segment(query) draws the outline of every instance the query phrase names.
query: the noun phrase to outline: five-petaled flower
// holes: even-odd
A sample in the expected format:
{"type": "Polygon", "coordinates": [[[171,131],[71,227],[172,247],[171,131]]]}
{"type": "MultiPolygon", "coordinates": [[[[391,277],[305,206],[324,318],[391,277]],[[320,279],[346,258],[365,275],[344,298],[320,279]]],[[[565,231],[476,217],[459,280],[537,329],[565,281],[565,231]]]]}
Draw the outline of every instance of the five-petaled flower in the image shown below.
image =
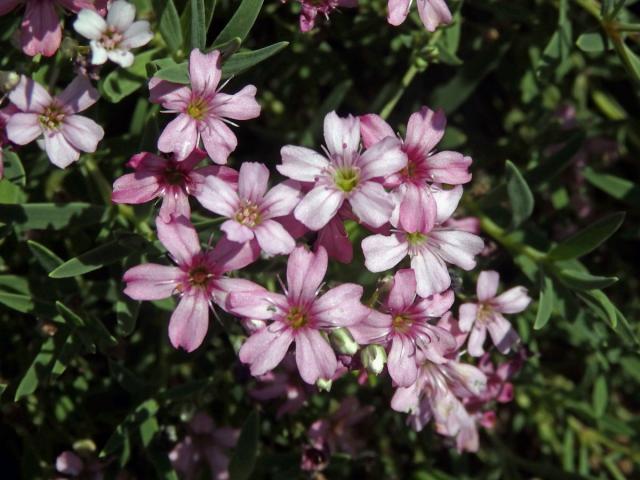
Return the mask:
{"type": "Polygon", "coordinates": [[[237,145],[236,136],[225,123],[229,120],[246,120],[258,117],[260,113],[260,106],[255,99],[256,87],[252,85],[245,86],[240,92],[231,95],[220,92],[218,86],[222,73],[220,63],[221,51],[215,50],[206,54],[195,48],[190,54],[189,63],[190,85],[177,84],[154,77],[149,81],[150,101],[162,105],[168,113],[175,113],[179,115],[167,125],[158,139],[158,150],[165,152],[174,152],[178,158],[184,158],[198,145],[201,139],[209,156],[218,164],[225,164],[230,153],[234,151],[237,145]]]}

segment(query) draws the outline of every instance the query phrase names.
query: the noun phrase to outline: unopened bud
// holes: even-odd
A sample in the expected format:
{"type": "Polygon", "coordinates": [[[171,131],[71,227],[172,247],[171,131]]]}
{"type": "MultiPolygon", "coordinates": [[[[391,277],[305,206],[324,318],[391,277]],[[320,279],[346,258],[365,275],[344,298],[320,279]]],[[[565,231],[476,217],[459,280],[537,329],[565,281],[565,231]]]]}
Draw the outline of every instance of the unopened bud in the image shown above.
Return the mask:
{"type": "Polygon", "coordinates": [[[79,453],[92,453],[96,451],[96,445],[93,440],[89,439],[82,439],[73,443],[73,450],[79,453]]]}
{"type": "Polygon", "coordinates": [[[379,375],[384,368],[387,358],[386,352],[382,346],[373,344],[366,347],[361,351],[361,361],[364,367],[372,374],[379,375]]]}
{"type": "Polygon", "coordinates": [[[329,336],[332,345],[338,354],[353,356],[357,352],[358,348],[358,344],[353,338],[351,334],[348,329],[344,328],[339,328],[332,331],[329,336]]]}
{"type": "Polygon", "coordinates": [[[320,378],[316,383],[317,388],[321,391],[325,391],[329,392],[331,390],[332,384],[332,380],[330,379],[324,379],[320,378]]]}
{"type": "Polygon", "coordinates": [[[19,82],[20,78],[19,74],[13,71],[6,71],[0,70],[0,91],[7,93],[13,89],[19,82]]]}

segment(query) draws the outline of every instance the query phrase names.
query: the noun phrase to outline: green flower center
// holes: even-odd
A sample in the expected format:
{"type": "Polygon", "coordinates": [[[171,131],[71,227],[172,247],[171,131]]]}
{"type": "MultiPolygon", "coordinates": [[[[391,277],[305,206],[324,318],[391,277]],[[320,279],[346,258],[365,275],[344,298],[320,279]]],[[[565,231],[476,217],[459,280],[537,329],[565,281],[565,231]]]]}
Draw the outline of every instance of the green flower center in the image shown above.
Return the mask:
{"type": "Polygon", "coordinates": [[[235,219],[237,222],[250,228],[252,228],[261,223],[261,217],[260,213],[259,208],[255,203],[244,201],[240,208],[235,215],[235,219]]]}
{"type": "Polygon", "coordinates": [[[192,99],[187,108],[187,114],[193,118],[197,120],[203,120],[208,110],[208,106],[204,99],[196,98],[197,99],[192,99]]]}
{"type": "Polygon", "coordinates": [[[359,173],[356,169],[350,168],[341,168],[336,171],[334,175],[334,181],[337,187],[342,191],[346,193],[350,192],[358,185],[359,181],[359,173]]]}
{"type": "Polygon", "coordinates": [[[289,311],[286,317],[286,320],[293,329],[298,329],[303,327],[308,324],[308,318],[306,314],[298,307],[292,307],[289,311]]]}
{"type": "Polygon", "coordinates": [[[427,239],[427,235],[424,234],[419,232],[414,232],[410,233],[407,233],[406,236],[407,242],[408,242],[410,246],[418,246],[423,244],[427,239]]]}
{"type": "Polygon", "coordinates": [[[60,126],[64,118],[65,114],[61,107],[57,105],[51,105],[46,107],[43,113],[40,115],[39,120],[44,129],[51,130],[57,130],[60,126]]]}

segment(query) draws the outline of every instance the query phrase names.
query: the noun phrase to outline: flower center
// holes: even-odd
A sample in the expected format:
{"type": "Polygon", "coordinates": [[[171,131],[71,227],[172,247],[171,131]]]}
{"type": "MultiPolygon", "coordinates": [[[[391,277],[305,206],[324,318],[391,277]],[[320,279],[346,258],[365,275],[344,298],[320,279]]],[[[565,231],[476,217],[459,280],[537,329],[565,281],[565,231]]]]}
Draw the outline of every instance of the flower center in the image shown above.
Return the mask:
{"type": "Polygon", "coordinates": [[[182,186],[185,182],[185,173],[174,166],[169,166],[165,171],[164,176],[165,182],[170,185],[177,186],[182,186]]]}
{"type": "Polygon", "coordinates": [[[492,306],[482,303],[478,307],[477,313],[476,318],[477,316],[477,321],[481,323],[481,324],[485,324],[489,322],[492,317],[493,310],[492,306]]]}
{"type": "Polygon", "coordinates": [[[419,246],[423,244],[427,239],[427,235],[419,232],[413,232],[411,233],[406,233],[406,239],[410,246],[419,246]]]}
{"type": "Polygon", "coordinates": [[[293,329],[298,329],[303,327],[308,324],[308,316],[298,307],[292,307],[287,314],[286,320],[293,329]]]}
{"type": "Polygon", "coordinates": [[[392,325],[395,331],[399,333],[406,333],[410,328],[412,324],[411,318],[406,315],[395,315],[392,321],[392,325]]]}
{"type": "Polygon", "coordinates": [[[123,38],[122,32],[119,32],[115,26],[110,25],[103,33],[100,42],[105,49],[110,50],[117,48],[123,38]]]}
{"type": "Polygon", "coordinates": [[[194,287],[202,288],[206,288],[210,279],[212,276],[208,270],[204,267],[200,266],[194,268],[189,271],[189,283],[194,287]]]}
{"type": "Polygon", "coordinates": [[[413,179],[417,172],[417,167],[416,163],[409,158],[407,165],[402,171],[401,169],[401,175],[405,176],[404,177],[409,179],[413,179]]]}
{"type": "Polygon", "coordinates": [[[250,228],[252,228],[261,223],[261,217],[260,213],[259,208],[255,203],[248,201],[243,201],[240,207],[235,215],[235,219],[237,222],[250,228]]]}
{"type": "Polygon", "coordinates": [[[334,177],[334,181],[337,187],[344,192],[347,193],[351,192],[359,183],[359,173],[357,169],[351,168],[340,168],[335,171],[334,177]]]}
{"type": "Polygon", "coordinates": [[[203,120],[208,110],[208,106],[204,99],[200,98],[193,98],[190,102],[187,108],[187,114],[193,118],[197,120],[203,120]]]}
{"type": "Polygon", "coordinates": [[[62,108],[57,105],[53,104],[45,108],[44,112],[40,115],[39,120],[43,128],[50,130],[57,130],[60,126],[64,118],[65,114],[62,108]]]}

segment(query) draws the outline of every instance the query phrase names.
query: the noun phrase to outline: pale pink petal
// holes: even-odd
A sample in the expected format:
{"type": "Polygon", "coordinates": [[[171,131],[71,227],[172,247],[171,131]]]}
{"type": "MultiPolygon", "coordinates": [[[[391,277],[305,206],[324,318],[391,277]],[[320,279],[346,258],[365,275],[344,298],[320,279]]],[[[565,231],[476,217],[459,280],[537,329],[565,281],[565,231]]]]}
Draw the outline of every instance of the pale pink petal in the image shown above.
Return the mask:
{"type": "Polygon", "coordinates": [[[60,131],[54,132],[45,132],[44,137],[45,149],[50,160],[53,164],[61,168],[65,168],[73,162],[79,160],[80,152],[71,145],[60,131]]]}
{"type": "Polygon", "coordinates": [[[403,23],[408,15],[410,7],[411,1],[409,0],[388,0],[388,12],[387,19],[388,23],[392,25],[397,26],[403,23]]]}
{"type": "Polygon", "coordinates": [[[431,152],[440,141],[445,133],[446,123],[446,117],[443,110],[432,111],[427,107],[422,107],[419,112],[412,114],[407,125],[407,131],[405,139],[405,145],[408,151],[420,156],[425,157],[431,152]]]}
{"type": "Polygon", "coordinates": [[[192,95],[191,89],[187,86],[166,81],[153,76],[149,81],[149,90],[150,92],[149,101],[153,103],[161,104],[167,109],[173,111],[182,111],[186,109],[192,95]]]}
{"type": "Polygon", "coordinates": [[[391,377],[397,386],[404,387],[408,387],[416,381],[418,370],[415,358],[415,346],[412,340],[403,335],[395,335],[393,339],[392,344],[387,363],[388,370],[391,377]]]}
{"type": "Polygon", "coordinates": [[[417,381],[410,386],[397,388],[391,400],[391,406],[393,410],[406,413],[417,410],[419,405],[420,388],[417,381]]]}
{"type": "Polygon", "coordinates": [[[315,245],[325,247],[329,257],[343,263],[350,263],[353,258],[353,247],[347,234],[342,219],[337,214],[326,226],[319,230],[315,245]]]}
{"type": "Polygon", "coordinates": [[[238,189],[238,194],[241,199],[250,201],[253,203],[258,203],[266,193],[268,187],[269,171],[267,167],[263,164],[255,162],[243,162],[239,170],[238,189]]]}
{"type": "Polygon", "coordinates": [[[477,297],[480,302],[485,302],[495,297],[498,290],[499,282],[499,274],[495,271],[484,271],[479,274],[476,287],[477,297]]]}
{"type": "Polygon", "coordinates": [[[290,329],[286,328],[281,324],[277,322],[258,331],[249,337],[242,346],[239,352],[239,357],[242,362],[250,365],[252,375],[257,376],[262,375],[272,370],[281,362],[293,340],[293,335],[290,329]]]}
{"type": "Polygon", "coordinates": [[[167,266],[155,264],[142,264],[134,267],[126,271],[123,277],[126,287],[123,292],[130,297],[137,300],[157,300],[170,297],[174,293],[177,283],[186,275],[179,268],[172,266],[167,266]]]}
{"type": "Polygon", "coordinates": [[[357,343],[361,345],[366,345],[374,343],[386,343],[387,337],[392,330],[392,316],[369,309],[369,313],[363,321],[357,324],[350,326],[349,329],[357,343]]]}
{"type": "MultiPolygon", "coordinates": [[[[231,313],[229,309],[229,302],[231,294],[248,295],[254,296],[255,294],[262,295],[263,292],[269,295],[269,307],[268,311],[261,315],[268,315],[265,319],[270,318],[274,315],[274,306],[282,304],[286,306],[286,299],[281,295],[267,291],[262,287],[248,280],[240,278],[219,277],[214,280],[212,294],[215,303],[227,312],[231,313]]],[[[261,313],[255,308],[256,315],[260,316],[261,313]]],[[[245,308],[250,308],[247,304],[245,308]]],[[[248,315],[251,319],[253,316],[248,315]]]]}
{"type": "Polygon", "coordinates": [[[119,49],[107,50],[107,56],[109,60],[117,64],[123,68],[129,68],[133,63],[135,58],[133,54],[127,50],[119,49]]]}
{"type": "Polygon", "coordinates": [[[370,309],[359,303],[363,293],[363,286],[347,283],[331,289],[324,294],[315,301],[312,308],[313,315],[318,321],[320,326],[333,327],[345,327],[357,324],[364,320],[369,314],[370,309]]]}
{"type": "Polygon", "coordinates": [[[400,313],[412,306],[416,296],[416,282],[415,273],[410,269],[403,269],[396,272],[393,279],[393,283],[388,297],[387,304],[390,309],[396,313],[400,313]]]}
{"type": "Polygon", "coordinates": [[[418,295],[424,298],[434,294],[442,292],[450,287],[451,281],[448,270],[444,262],[437,256],[433,254],[430,250],[425,248],[418,254],[412,257],[411,262],[411,267],[414,271],[416,275],[418,295]]]}
{"type": "Polygon", "coordinates": [[[369,236],[362,241],[362,248],[365,258],[365,265],[368,270],[372,272],[381,272],[392,268],[400,262],[408,254],[408,243],[402,240],[399,235],[393,235],[389,236],[377,235],[369,236]]]}
{"type": "Polygon", "coordinates": [[[161,207],[158,214],[165,222],[170,221],[172,216],[177,217],[183,216],[188,219],[191,215],[191,211],[188,196],[181,188],[176,188],[174,187],[164,192],[161,207]]]}
{"type": "Polygon", "coordinates": [[[447,290],[444,292],[435,294],[418,302],[415,307],[423,316],[435,318],[444,315],[452,306],[455,300],[455,295],[452,290],[447,290]]]}
{"type": "Polygon", "coordinates": [[[104,129],[94,121],[86,117],[79,115],[69,115],[64,118],[61,127],[61,132],[71,145],[78,150],[86,152],[95,152],[98,144],[104,136],[104,129]]]}
{"type": "Polygon", "coordinates": [[[195,93],[203,96],[214,94],[218,85],[221,76],[220,59],[220,51],[216,50],[209,53],[204,53],[197,49],[191,51],[189,62],[189,72],[192,89],[195,93]]]}
{"type": "Polygon", "coordinates": [[[339,209],[343,204],[344,198],[341,192],[323,185],[311,189],[311,191],[307,193],[294,210],[294,217],[301,222],[311,230],[318,230],[325,226],[337,213],[339,209]]]}
{"type": "Polygon", "coordinates": [[[153,33],[151,31],[149,21],[135,21],[124,33],[120,46],[125,49],[137,48],[145,45],[150,42],[153,37],[153,33]]]}
{"type": "Polygon", "coordinates": [[[437,326],[444,329],[451,334],[454,338],[456,342],[456,350],[460,350],[466,341],[468,336],[468,332],[462,331],[459,324],[458,320],[454,318],[452,312],[447,312],[437,321],[437,326]]]}
{"type": "Polygon", "coordinates": [[[158,149],[163,152],[173,152],[177,158],[185,158],[188,154],[192,152],[197,145],[198,137],[197,123],[195,119],[185,114],[180,114],[166,125],[158,140],[158,149]]]}
{"type": "Polygon", "coordinates": [[[468,232],[444,229],[434,229],[430,234],[429,244],[437,245],[437,251],[439,256],[446,262],[456,265],[465,270],[471,270],[476,266],[475,255],[479,254],[484,248],[484,243],[482,239],[476,235],[468,232]]]}
{"type": "Polygon", "coordinates": [[[135,18],[135,6],[127,1],[117,0],[110,5],[106,19],[108,24],[116,28],[120,32],[126,31],[132,24],[135,18]]]}
{"type": "Polygon", "coordinates": [[[450,218],[458,206],[458,205],[463,193],[463,189],[460,185],[448,190],[435,187],[431,188],[431,192],[435,201],[437,214],[436,219],[436,224],[441,224],[450,218]]]}
{"type": "Polygon", "coordinates": [[[242,292],[235,289],[230,292],[226,299],[226,303],[225,307],[229,312],[242,317],[265,320],[272,319],[275,313],[274,305],[287,306],[286,298],[282,295],[271,292],[256,284],[245,286],[242,292]]]}
{"type": "Polygon", "coordinates": [[[66,107],[67,112],[74,113],[80,112],[95,104],[99,97],[99,93],[91,84],[88,78],[79,74],[56,98],[66,107]]]}
{"type": "Polygon", "coordinates": [[[84,464],[81,458],[73,452],[69,451],[63,451],[56,459],[56,468],[57,472],[74,477],[79,476],[82,472],[84,468],[84,464]]]}
{"type": "Polygon", "coordinates": [[[296,244],[293,238],[284,228],[281,224],[274,220],[267,219],[253,229],[259,245],[265,253],[269,255],[287,254],[294,250],[296,244]]]}
{"type": "Polygon", "coordinates": [[[121,176],[114,182],[111,200],[115,203],[136,204],[144,203],[150,201],[161,194],[161,187],[158,181],[158,177],[153,174],[145,172],[136,172],[121,176]]]}
{"type": "Polygon", "coordinates": [[[452,20],[452,16],[444,0],[417,0],[417,5],[420,18],[428,31],[433,32],[441,24],[449,24],[452,20]]]}
{"type": "Polygon", "coordinates": [[[26,5],[26,9],[23,20],[21,24],[21,41],[23,52],[31,57],[40,54],[46,57],[52,56],[58,49],[61,43],[62,33],[60,25],[60,20],[55,9],[55,3],[50,1],[28,1],[26,5]]]}
{"type": "Polygon", "coordinates": [[[297,181],[287,180],[275,186],[265,194],[260,205],[261,215],[265,218],[270,218],[283,217],[289,215],[298,204],[302,198],[301,186],[297,181]]]}
{"type": "Polygon", "coordinates": [[[254,237],[254,231],[250,228],[233,220],[226,220],[220,227],[221,231],[223,231],[228,239],[233,242],[243,243],[252,240],[254,237]]]}
{"type": "Polygon", "coordinates": [[[179,265],[189,265],[194,257],[200,253],[201,249],[197,233],[192,225],[186,217],[173,217],[171,221],[166,222],[159,218],[156,219],[157,234],[160,241],[170,253],[179,265]]]}
{"type": "Polygon", "coordinates": [[[463,184],[469,182],[472,177],[468,170],[472,162],[471,157],[465,156],[460,153],[451,151],[443,151],[428,157],[425,163],[429,170],[431,181],[435,183],[441,183],[453,185],[463,184]]]}
{"type": "Polygon", "coordinates": [[[328,160],[322,155],[310,149],[303,147],[288,145],[281,148],[282,165],[276,167],[281,174],[295,180],[306,182],[314,182],[323,172],[327,168],[329,164],[328,160]]]}
{"type": "Polygon", "coordinates": [[[484,350],[483,346],[486,338],[486,329],[484,326],[480,326],[476,325],[471,331],[468,341],[467,346],[468,352],[471,356],[478,357],[482,356],[484,354],[484,350]]]}
{"type": "Polygon", "coordinates": [[[425,234],[431,231],[436,221],[437,211],[436,202],[428,188],[421,188],[411,183],[406,185],[399,208],[399,223],[403,230],[408,233],[420,233],[425,234]]]}
{"type": "Polygon", "coordinates": [[[14,113],[10,118],[5,128],[6,130],[7,138],[12,142],[19,145],[25,145],[31,142],[37,138],[42,134],[42,130],[40,126],[39,117],[37,113],[20,113],[14,113]]]}
{"type": "Polygon", "coordinates": [[[308,250],[304,246],[299,246],[293,251],[289,257],[287,265],[287,275],[288,297],[292,302],[297,303],[301,301],[310,301],[314,299],[327,270],[328,260],[326,251],[321,247],[315,253],[308,250]]]}
{"type": "Polygon", "coordinates": [[[215,163],[222,164],[226,163],[230,153],[234,151],[237,145],[237,139],[235,135],[225,123],[214,117],[207,117],[203,123],[199,125],[199,129],[206,151],[215,163]]]}
{"type": "Polygon", "coordinates": [[[369,148],[386,137],[391,137],[395,138],[395,133],[388,123],[378,115],[374,114],[368,114],[359,117],[360,119],[360,125],[362,141],[365,148],[369,148]]]}
{"type": "Polygon", "coordinates": [[[470,331],[476,320],[477,315],[478,305],[473,303],[464,303],[459,308],[459,327],[461,331],[466,332],[470,331]]]}
{"type": "Polygon", "coordinates": [[[240,206],[240,201],[237,193],[230,184],[215,176],[208,176],[200,187],[197,199],[205,208],[217,214],[229,218],[233,217],[240,206]]]}
{"type": "Polygon", "coordinates": [[[426,358],[432,362],[442,364],[450,360],[446,357],[457,349],[457,342],[453,335],[445,329],[431,325],[426,325],[425,330],[415,339],[416,343],[423,353],[426,358]]]}
{"type": "Polygon", "coordinates": [[[52,98],[46,90],[39,84],[30,78],[26,77],[22,75],[19,82],[9,94],[9,100],[19,109],[24,112],[42,113],[45,108],[51,104],[52,98]]]}
{"type": "Polygon", "coordinates": [[[513,345],[519,340],[519,336],[512,326],[510,322],[504,318],[499,312],[493,312],[491,321],[488,321],[487,328],[494,344],[500,353],[507,354],[513,345]]]}
{"type": "Polygon", "coordinates": [[[509,314],[521,312],[527,308],[531,301],[531,299],[528,295],[526,288],[520,286],[509,289],[491,301],[491,305],[495,308],[496,311],[509,314]]]}
{"type": "Polygon", "coordinates": [[[350,115],[345,118],[340,118],[334,110],[325,116],[324,123],[324,136],[327,149],[333,154],[342,154],[343,152],[354,153],[358,151],[360,140],[360,130],[359,119],[350,115]]]}
{"type": "Polygon", "coordinates": [[[73,24],[74,29],[81,35],[90,40],[99,40],[107,27],[105,20],[95,11],[87,9],[83,9],[78,14],[76,19],[73,24]]]}
{"type": "Polygon", "coordinates": [[[259,248],[256,241],[247,242],[243,244],[232,242],[223,237],[216,245],[210,253],[210,257],[222,274],[231,271],[241,269],[253,262],[259,257],[259,248]]]}
{"type": "Polygon", "coordinates": [[[337,360],[334,352],[319,331],[308,328],[304,328],[297,331],[295,336],[296,344],[296,361],[300,375],[305,382],[311,384],[315,384],[318,379],[331,379],[336,371],[337,365],[337,360]]]}
{"type": "Polygon", "coordinates": [[[349,202],[353,212],[358,218],[362,222],[372,227],[377,228],[382,226],[389,221],[393,208],[393,203],[391,198],[382,185],[378,183],[370,181],[366,181],[359,186],[356,191],[354,191],[349,199],[349,202]]]}
{"type": "Polygon", "coordinates": [[[359,158],[357,164],[361,169],[360,180],[364,181],[375,178],[381,178],[395,173],[401,170],[407,166],[407,155],[401,148],[401,143],[399,139],[395,137],[387,137],[366,150],[359,158]]]}
{"type": "Polygon", "coordinates": [[[256,87],[252,85],[247,85],[241,90],[234,94],[217,93],[214,98],[211,106],[212,110],[217,116],[234,120],[247,120],[256,118],[260,115],[261,107],[255,98],[256,94],[256,87]]]}
{"type": "Polygon", "coordinates": [[[192,352],[201,345],[208,330],[209,316],[209,303],[205,292],[201,290],[196,290],[196,292],[184,293],[171,317],[169,325],[169,337],[172,345],[176,348],[182,348],[188,352],[192,352]]]}

